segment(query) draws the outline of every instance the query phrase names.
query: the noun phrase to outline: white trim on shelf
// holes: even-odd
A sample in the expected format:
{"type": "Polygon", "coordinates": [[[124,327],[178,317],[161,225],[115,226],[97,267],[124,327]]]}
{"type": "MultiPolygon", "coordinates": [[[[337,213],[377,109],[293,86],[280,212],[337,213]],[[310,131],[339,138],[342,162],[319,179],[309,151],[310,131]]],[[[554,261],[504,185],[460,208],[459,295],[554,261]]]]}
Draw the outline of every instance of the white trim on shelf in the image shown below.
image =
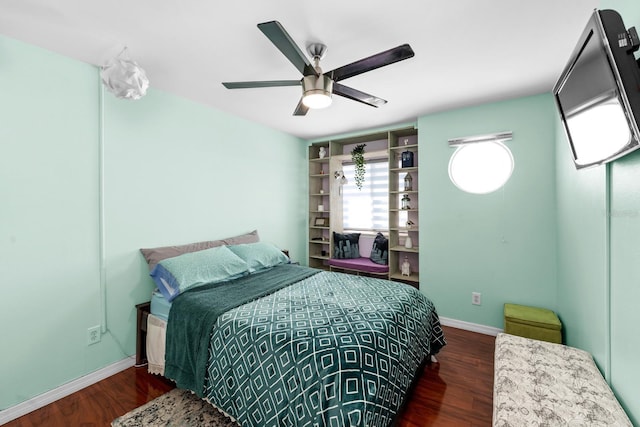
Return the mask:
{"type": "MultiPolygon", "coordinates": [[[[384,159],[388,158],[388,152],[387,148],[382,150],[372,151],[365,151],[363,154],[365,160],[380,159],[384,159]]],[[[349,152],[345,154],[332,155],[332,158],[337,159],[341,161],[351,161],[352,156],[349,152]]]]}

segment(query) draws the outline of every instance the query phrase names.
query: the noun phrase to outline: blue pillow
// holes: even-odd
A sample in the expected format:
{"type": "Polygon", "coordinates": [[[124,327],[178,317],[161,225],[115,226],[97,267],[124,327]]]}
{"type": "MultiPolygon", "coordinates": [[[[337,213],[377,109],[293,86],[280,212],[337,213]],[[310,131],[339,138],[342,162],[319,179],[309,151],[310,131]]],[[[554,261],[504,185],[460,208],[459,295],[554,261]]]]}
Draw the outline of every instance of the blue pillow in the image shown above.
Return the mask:
{"type": "Polygon", "coordinates": [[[157,264],[150,274],[160,291],[167,300],[171,301],[178,295],[188,289],[206,284],[226,281],[240,276],[248,272],[248,264],[237,256],[225,246],[222,246],[195,252],[188,253],[175,257],[164,259],[157,264]]]}
{"type": "Polygon", "coordinates": [[[272,244],[264,242],[259,242],[257,243],[244,244],[227,246],[229,250],[230,250],[247,263],[249,273],[251,273],[278,265],[288,263],[290,262],[289,258],[278,248],[272,244]]]}

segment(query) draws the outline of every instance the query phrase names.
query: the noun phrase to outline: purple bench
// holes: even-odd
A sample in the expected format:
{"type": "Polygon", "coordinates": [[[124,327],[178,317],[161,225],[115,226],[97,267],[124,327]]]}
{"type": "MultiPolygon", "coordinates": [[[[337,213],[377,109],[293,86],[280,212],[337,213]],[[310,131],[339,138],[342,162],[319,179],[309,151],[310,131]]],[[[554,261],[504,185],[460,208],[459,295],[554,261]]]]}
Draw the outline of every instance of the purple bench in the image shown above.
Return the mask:
{"type": "MultiPolygon", "coordinates": [[[[375,263],[368,258],[364,257],[358,257],[360,258],[348,259],[337,259],[331,258],[328,263],[332,272],[334,268],[342,270],[348,273],[353,273],[358,274],[363,273],[371,275],[387,276],[389,271],[389,266],[375,263]]],[[[360,249],[360,254],[369,254],[372,248],[375,236],[361,235],[359,243],[360,249]]]]}
{"type": "Polygon", "coordinates": [[[330,259],[329,263],[331,271],[334,267],[339,269],[357,272],[362,272],[377,275],[387,275],[389,270],[389,266],[375,263],[368,258],[360,257],[361,258],[347,259],[330,259]]]}

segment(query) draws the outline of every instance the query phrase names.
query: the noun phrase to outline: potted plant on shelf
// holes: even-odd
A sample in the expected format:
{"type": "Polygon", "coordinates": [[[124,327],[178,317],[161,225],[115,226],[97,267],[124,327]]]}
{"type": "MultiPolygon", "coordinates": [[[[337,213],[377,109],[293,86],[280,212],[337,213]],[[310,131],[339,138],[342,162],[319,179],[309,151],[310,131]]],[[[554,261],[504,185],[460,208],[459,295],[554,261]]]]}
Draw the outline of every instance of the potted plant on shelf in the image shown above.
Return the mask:
{"type": "Polygon", "coordinates": [[[364,179],[365,171],[365,167],[364,148],[367,144],[360,144],[355,146],[351,152],[352,160],[355,165],[355,183],[358,189],[361,190],[364,179]]]}

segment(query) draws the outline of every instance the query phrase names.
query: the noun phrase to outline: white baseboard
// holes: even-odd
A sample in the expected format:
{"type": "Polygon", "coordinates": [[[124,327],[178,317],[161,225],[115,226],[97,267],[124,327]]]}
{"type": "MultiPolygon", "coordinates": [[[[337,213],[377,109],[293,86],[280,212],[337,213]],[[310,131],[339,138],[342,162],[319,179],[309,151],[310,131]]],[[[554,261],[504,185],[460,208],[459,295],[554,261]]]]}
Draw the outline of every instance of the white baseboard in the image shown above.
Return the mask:
{"type": "Polygon", "coordinates": [[[16,405],[0,411],[0,425],[4,424],[69,395],[111,376],[135,365],[135,355],[117,362],[60,386],[16,405]]]}
{"type": "Polygon", "coordinates": [[[470,331],[479,333],[487,335],[497,336],[497,334],[503,332],[503,329],[493,327],[459,320],[444,317],[440,317],[440,321],[442,325],[470,331]]]}

